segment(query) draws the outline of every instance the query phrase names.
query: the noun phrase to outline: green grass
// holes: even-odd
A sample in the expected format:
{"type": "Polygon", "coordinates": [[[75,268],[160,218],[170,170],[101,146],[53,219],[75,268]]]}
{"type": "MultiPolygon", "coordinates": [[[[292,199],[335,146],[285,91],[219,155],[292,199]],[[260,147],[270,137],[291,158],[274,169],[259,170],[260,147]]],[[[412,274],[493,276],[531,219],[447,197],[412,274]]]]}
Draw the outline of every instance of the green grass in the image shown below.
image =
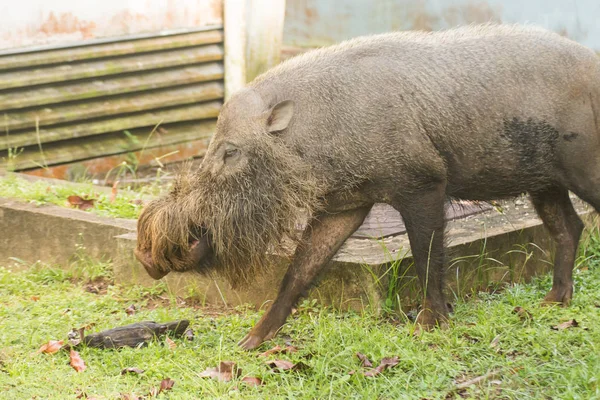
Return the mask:
{"type": "Polygon", "coordinates": [[[96,199],[94,206],[89,211],[95,214],[103,216],[134,219],[138,217],[141,207],[140,200],[143,194],[129,191],[117,190],[117,195],[112,203],[110,200],[110,195],[98,192],[91,183],[85,184],[81,184],[76,187],[71,185],[54,185],[42,180],[33,182],[18,177],[15,175],[9,174],[0,178],[0,197],[15,198],[28,201],[37,205],[50,204],[66,207],[70,207],[67,198],[72,195],[76,195],[86,199],[91,198],[96,199]]]}
{"type": "Polygon", "coordinates": [[[307,371],[275,373],[268,368],[256,352],[242,352],[235,344],[257,321],[261,313],[245,308],[217,312],[181,303],[161,285],[151,288],[110,286],[99,294],[89,293],[90,279],[110,282],[110,270],[81,258],[70,272],[37,264],[23,271],[0,268],[0,399],[74,399],[80,391],[99,399],[116,399],[124,393],[146,394],[165,377],[175,380],[174,389],[158,396],[165,399],[222,398],[267,399],[422,399],[466,398],[488,399],[600,399],[600,260],[597,240],[584,255],[588,259],[586,265],[576,270],[576,296],[570,308],[539,307],[539,301],[550,286],[550,276],[526,285],[513,285],[500,294],[481,293],[466,302],[458,300],[450,328],[412,337],[413,324],[395,325],[372,313],[340,312],[305,302],[288,322],[276,340],[265,345],[261,351],[290,340],[300,349],[297,353],[269,357],[303,362],[309,366],[307,371]],[[79,351],[88,368],[79,374],[69,366],[67,352],[48,355],[35,353],[41,345],[51,339],[65,339],[69,329],[94,323],[93,332],[144,320],[163,322],[189,318],[196,335],[193,341],[174,338],[177,346],[173,351],[160,340],[140,349],[104,350],[84,348],[79,351]],[[261,377],[265,385],[251,389],[238,381],[221,382],[197,376],[208,367],[215,367],[221,360],[236,361],[244,375],[261,377]],[[400,364],[373,378],[347,374],[360,368],[355,352],[365,353],[375,362],[386,356],[399,356],[400,364]],[[466,390],[456,391],[456,383],[483,375],[496,370],[496,375],[466,390]],[[556,332],[549,327],[574,318],[580,323],[579,327],[556,332]],[[515,306],[525,307],[534,318],[522,321],[513,311],[515,306]],[[128,366],[145,369],[144,374],[121,376],[120,371],[128,366]],[[124,309],[135,303],[141,311],[128,316],[124,309]]]}

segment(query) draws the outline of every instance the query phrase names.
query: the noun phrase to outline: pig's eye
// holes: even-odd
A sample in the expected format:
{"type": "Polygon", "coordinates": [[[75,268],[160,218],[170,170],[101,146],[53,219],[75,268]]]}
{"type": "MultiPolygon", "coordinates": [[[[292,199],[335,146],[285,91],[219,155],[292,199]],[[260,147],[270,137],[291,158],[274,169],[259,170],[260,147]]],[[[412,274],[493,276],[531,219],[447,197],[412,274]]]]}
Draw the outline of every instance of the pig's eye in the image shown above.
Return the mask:
{"type": "Polygon", "coordinates": [[[224,155],[224,159],[226,159],[234,157],[238,155],[239,153],[239,149],[235,149],[235,148],[233,149],[229,149],[225,151],[224,155]]]}

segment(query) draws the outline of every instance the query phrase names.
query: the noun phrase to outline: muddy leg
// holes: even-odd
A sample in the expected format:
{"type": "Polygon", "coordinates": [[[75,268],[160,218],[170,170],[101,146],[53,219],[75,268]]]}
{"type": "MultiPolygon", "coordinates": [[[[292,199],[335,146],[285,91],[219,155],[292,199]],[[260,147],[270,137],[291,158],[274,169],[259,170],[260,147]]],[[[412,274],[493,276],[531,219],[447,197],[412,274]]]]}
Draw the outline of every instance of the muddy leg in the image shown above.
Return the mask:
{"type": "Polygon", "coordinates": [[[405,223],[417,274],[424,294],[423,308],[416,319],[420,329],[428,330],[439,324],[443,325],[447,320],[448,311],[443,293],[444,257],[444,236],[445,218],[444,206],[446,197],[444,184],[440,183],[426,190],[421,190],[417,193],[411,193],[410,197],[399,202],[396,207],[400,212],[405,223]]]}
{"type": "Polygon", "coordinates": [[[531,194],[533,205],[557,245],[554,263],[553,285],[551,290],[544,299],[544,303],[561,303],[566,306],[570,302],[573,292],[573,284],[572,273],[580,236],[583,229],[583,223],[574,209],[566,189],[557,188],[549,190],[531,194]]]}
{"type": "Polygon", "coordinates": [[[348,237],[360,227],[371,207],[369,206],[334,214],[322,214],[313,219],[305,230],[301,243],[297,249],[292,262],[282,281],[276,300],[253,329],[239,342],[240,346],[247,350],[256,348],[263,342],[272,338],[285,322],[293,307],[299,299],[311,285],[319,273],[336,253],[348,237]]]}

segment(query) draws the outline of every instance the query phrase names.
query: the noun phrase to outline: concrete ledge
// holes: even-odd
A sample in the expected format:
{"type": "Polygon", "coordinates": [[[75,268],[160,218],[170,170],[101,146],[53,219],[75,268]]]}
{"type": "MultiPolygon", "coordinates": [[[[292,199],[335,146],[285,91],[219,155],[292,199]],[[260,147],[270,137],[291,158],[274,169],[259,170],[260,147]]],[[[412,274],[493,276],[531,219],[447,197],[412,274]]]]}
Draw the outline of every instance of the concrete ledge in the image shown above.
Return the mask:
{"type": "MultiPolygon", "coordinates": [[[[134,257],[133,252],[136,242],[136,221],[101,217],[86,212],[54,206],[37,206],[17,200],[0,199],[0,263],[6,262],[10,256],[30,262],[38,260],[67,265],[79,244],[85,247],[87,254],[95,258],[112,259],[116,283],[149,285],[154,283],[134,257]]],[[[533,276],[550,270],[553,251],[553,245],[540,220],[536,218],[532,208],[525,203],[505,202],[504,207],[508,210],[502,214],[494,210],[448,223],[449,263],[447,274],[448,289],[460,295],[483,288],[493,282],[526,280],[533,276]]],[[[340,308],[360,309],[367,306],[378,308],[391,291],[407,305],[415,302],[417,286],[406,234],[379,240],[349,238],[308,296],[340,308]],[[401,277],[394,286],[390,279],[394,274],[401,277]]],[[[235,290],[219,278],[197,276],[193,273],[171,274],[164,279],[173,293],[183,296],[195,295],[208,304],[225,304],[229,306],[247,303],[261,306],[274,299],[287,265],[286,257],[272,255],[273,267],[259,276],[247,287],[235,290]]],[[[577,210],[589,222],[591,213],[588,206],[574,198],[577,210]]]]}
{"type": "Polygon", "coordinates": [[[110,259],[116,253],[116,245],[115,236],[135,230],[136,222],[132,220],[107,218],[82,211],[54,206],[38,206],[23,201],[0,198],[0,262],[6,262],[9,257],[15,257],[30,263],[40,260],[49,263],[68,264],[78,245],[86,248],[86,254],[97,259],[110,259]]]}

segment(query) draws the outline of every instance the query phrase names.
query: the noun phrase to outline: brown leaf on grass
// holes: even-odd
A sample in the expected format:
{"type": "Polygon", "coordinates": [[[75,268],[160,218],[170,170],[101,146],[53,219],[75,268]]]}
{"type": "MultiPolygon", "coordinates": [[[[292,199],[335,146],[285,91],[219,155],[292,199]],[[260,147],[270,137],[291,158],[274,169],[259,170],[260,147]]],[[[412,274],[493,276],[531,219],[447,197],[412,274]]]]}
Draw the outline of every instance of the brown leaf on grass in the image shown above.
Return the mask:
{"type": "Polygon", "coordinates": [[[87,368],[83,360],[80,356],[78,352],[71,349],[70,352],[70,362],[69,364],[78,372],[82,372],[87,368]]]}
{"type": "Polygon", "coordinates": [[[263,383],[261,379],[257,377],[252,377],[248,376],[242,378],[241,381],[249,385],[250,386],[259,386],[263,385],[263,383]]]}
{"type": "Polygon", "coordinates": [[[31,295],[31,300],[35,302],[39,301],[40,300],[40,296],[34,296],[36,295],[32,296],[31,295]]]}
{"type": "Polygon", "coordinates": [[[121,375],[131,374],[135,374],[137,375],[141,374],[145,372],[145,370],[139,368],[133,367],[130,367],[126,368],[121,371],[121,375]]]}
{"type": "Polygon", "coordinates": [[[125,311],[127,315],[134,315],[136,313],[137,309],[135,305],[133,304],[132,304],[126,308],[125,311]]]}
{"type": "Polygon", "coordinates": [[[239,377],[241,374],[241,369],[237,368],[236,363],[229,361],[222,361],[217,368],[208,368],[204,371],[199,374],[199,377],[204,378],[212,378],[221,381],[227,382],[231,380],[235,377],[239,377]]]}
{"type": "Polygon", "coordinates": [[[258,354],[258,357],[266,357],[274,354],[287,353],[293,353],[297,352],[297,348],[293,346],[289,345],[288,345],[284,348],[278,345],[276,345],[276,346],[262,353],[258,354]]]}
{"type": "Polygon", "coordinates": [[[495,348],[499,345],[500,339],[500,335],[498,335],[491,341],[490,346],[490,347],[495,348]]]}
{"type": "Polygon", "coordinates": [[[94,203],[97,199],[85,199],[79,196],[73,195],[67,198],[69,204],[81,210],[86,210],[94,207],[94,203]]]}
{"type": "Polygon", "coordinates": [[[481,383],[487,380],[496,376],[500,373],[500,370],[492,370],[485,374],[462,382],[456,382],[456,389],[458,390],[462,390],[474,385],[481,383]]]}
{"type": "Polygon", "coordinates": [[[37,353],[52,354],[53,354],[59,351],[62,347],[64,343],[63,339],[59,341],[54,340],[50,340],[49,342],[41,346],[37,353]]]}
{"type": "MultiPolygon", "coordinates": [[[[128,393],[130,394],[125,393],[121,393],[120,396],[120,400],[142,400],[142,397],[139,396],[133,393],[128,393]]],[[[150,396],[156,396],[154,395],[150,394],[152,395],[150,396]]]]}
{"type": "Polygon", "coordinates": [[[167,336],[166,338],[165,336],[165,341],[167,344],[169,348],[169,349],[173,350],[177,347],[176,343],[167,336]]]}
{"type": "Polygon", "coordinates": [[[373,366],[371,361],[369,360],[367,356],[359,352],[357,352],[356,355],[359,359],[361,362],[361,366],[366,367],[371,367],[373,366]]]}
{"type": "Polygon", "coordinates": [[[384,358],[381,360],[380,365],[379,365],[375,368],[365,372],[364,375],[366,377],[373,377],[378,375],[382,373],[386,368],[394,366],[398,364],[399,362],[399,357],[397,356],[393,356],[395,357],[384,358]]]}
{"type": "Polygon", "coordinates": [[[118,190],[119,180],[115,181],[112,187],[111,194],[109,199],[110,203],[114,203],[114,200],[115,202],[117,196],[118,190]]]}
{"type": "Polygon", "coordinates": [[[94,396],[89,396],[84,390],[78,389],[76,392],[76,399],[99,400],[98,399],[98,398],[94,396]]]}
{"type": "Polygon", "coordinates": [[[519,306],[518,306],[513,309],[513,313],[517,314],[521,321],[529,320],[533,320],[533,316],[530,312],[523,308],[519,306]]]}
{"type": "MultiPolygon", "coordinates": [[[[175,383],[175,381],[174,381],[169,378],[164,378],[160,383],[159,387],[152,387],[149,392],[149,396],[153,397],[157,397],[158,395],[164,391],[167,391],[172,389],[175,383]]],[[[144,397],[139,397],[135,398],[140,400],[144,397]]]]}
{"type": "Polygon", "coordinates": [[[307,369],[308,367],[307,365],[301,362],[295,363],[285,360],[274,360],[265,363],[276,372],[281,371],[288,371],[286,370],[295,371],[301,371],[307,369]]]}
{"type": "Polygon", "coordinates": [[[556,330],[562,330],[567,329],[573,327],[577,327],[580,325],[579,324],[575,319],[571,319],[571,320],[564,322],[555,326],[551,327],[551,329],[556,330]]]}
{"type": "Polygon", "coordinates": [[[159,393],[163,392],[164,391],[171,390],[173,387],[175,383],[175,381],[174,381],[169,378],[166,378],[162,380],[160,384],[160,388],[159,393]]]}

